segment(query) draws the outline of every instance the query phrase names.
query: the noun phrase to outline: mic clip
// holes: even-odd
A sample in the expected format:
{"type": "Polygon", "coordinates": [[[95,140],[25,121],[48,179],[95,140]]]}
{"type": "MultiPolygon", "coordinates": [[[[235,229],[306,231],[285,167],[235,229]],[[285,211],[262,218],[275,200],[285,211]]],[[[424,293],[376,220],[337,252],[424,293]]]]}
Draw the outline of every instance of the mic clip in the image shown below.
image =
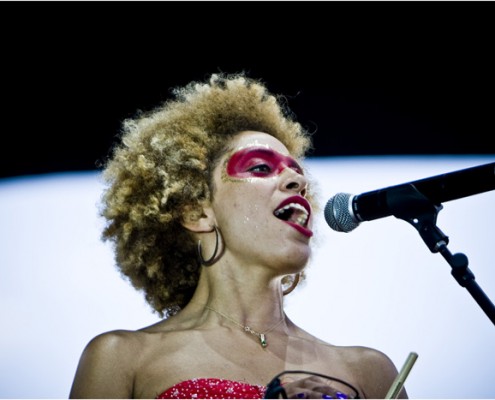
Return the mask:
{"type": "Polygon", "coordinates": [[[396,218],[404,220],[412,225],[418,232],[432,253],[438,252],[442,246],[446,246],[449,242],[449,238],[436,226],[436,222],[438,214],[444,207],[440,204],[435,204],[420,192],[416,188],[413,184],[398,186],[389,190],[386,197],[387,205],[396,218]]]}

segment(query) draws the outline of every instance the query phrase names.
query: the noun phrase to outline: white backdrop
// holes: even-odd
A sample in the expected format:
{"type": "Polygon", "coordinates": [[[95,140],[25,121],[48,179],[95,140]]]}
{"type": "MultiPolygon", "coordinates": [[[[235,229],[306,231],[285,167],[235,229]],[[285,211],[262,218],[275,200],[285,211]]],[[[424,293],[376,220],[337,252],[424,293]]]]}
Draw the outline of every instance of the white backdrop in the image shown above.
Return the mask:
{"type": "MultiPolygon", "coordinates": [[[[362,223],[357,229],[349,233],[334,232],[327,226],[322,213],[316,216],[318,243],[308,270],[308,280],[286,299],[286,310],[290,317],[308,331],[333,344],[370,346],[385,351],[400,369],[410,351],[418,352],[419,356],[406,382],[409,398],[495,398],[495,327],[467,290],[461,287],[451,275],[451,268],[441,255],[431,253],[414,228],[405,222],[392,217],[362,223]]],[[[134,330],[158,320],[139,294],[117,273],[110,248],[99,240],[102,221],[98,220],[96,205],[102,190],[95,173],[71,173],[0,180],[0,333],[0,398],[67,398],[79,357],[86,343],[96,334],[118,328],[134,330]]],[[[323,203],[337,192],[360,193],[492,162],[495,157],[433,157],[355,157],[308,160],[307,165],[320,187],[323,203]]],[[[450,239],[449,248],[452,253],[462,252],[469,257],[469,267],[487,296],[495,303],[495,267],[493,263],[495,223],[495,190],[445,203],[436,224],[450,239]]]]}

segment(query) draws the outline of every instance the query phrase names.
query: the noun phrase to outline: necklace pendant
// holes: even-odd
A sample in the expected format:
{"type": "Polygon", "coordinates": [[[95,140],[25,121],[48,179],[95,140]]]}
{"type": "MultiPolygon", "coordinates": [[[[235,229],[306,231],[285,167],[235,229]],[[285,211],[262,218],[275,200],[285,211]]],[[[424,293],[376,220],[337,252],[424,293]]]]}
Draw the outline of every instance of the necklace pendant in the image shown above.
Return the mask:
{"type": "Polygon", "coordinates": [[[265,334],[261,333],[259,339],[260,337],[260,343],[263,348],[266,348],[267,346],[266,337],[265,339],[265,334]]]}

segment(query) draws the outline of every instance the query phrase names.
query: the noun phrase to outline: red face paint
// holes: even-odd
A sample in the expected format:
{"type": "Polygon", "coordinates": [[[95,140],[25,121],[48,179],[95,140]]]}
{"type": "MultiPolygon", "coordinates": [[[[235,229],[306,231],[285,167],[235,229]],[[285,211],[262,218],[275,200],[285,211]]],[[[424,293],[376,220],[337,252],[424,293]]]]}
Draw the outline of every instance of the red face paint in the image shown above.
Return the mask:
{"type": "Polygon", "coordinates": [[[226,165],[226,172],[229,177],[243,179],[243,178],[266,177],[272,177],[278,175],[286,168],[291,168],[297,173],[302,175],[303,171],[301,167],[292,157],[284,155],[268,148],[250,147],[238,151],[231,156],[226,165]]]}

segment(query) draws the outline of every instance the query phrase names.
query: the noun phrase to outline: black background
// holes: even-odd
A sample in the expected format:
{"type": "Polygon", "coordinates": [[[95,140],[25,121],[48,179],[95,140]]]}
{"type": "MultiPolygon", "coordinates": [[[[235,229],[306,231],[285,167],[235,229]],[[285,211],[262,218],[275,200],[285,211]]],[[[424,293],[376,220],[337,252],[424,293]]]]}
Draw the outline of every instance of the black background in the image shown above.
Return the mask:
{"type": "Polygon", "coordinates": [[[148,109],[169,98],[169,88],[205,77],[213,71],[235,72],[245,70],[251,76],[263,79],[271,91],[286,95],[299,121],[314,134],[315,149],[311,156],[448,154],[495,154],[494,135],[495,78],[494,73],[495,5],[491,2],[308,2],[190,2],[40,2],[0,2],[1,78],[2,107],[0,174],[1,178],[53,172],[93,170],[107,154],[118,133],[121,121],[141,109],[148,109]]]}

